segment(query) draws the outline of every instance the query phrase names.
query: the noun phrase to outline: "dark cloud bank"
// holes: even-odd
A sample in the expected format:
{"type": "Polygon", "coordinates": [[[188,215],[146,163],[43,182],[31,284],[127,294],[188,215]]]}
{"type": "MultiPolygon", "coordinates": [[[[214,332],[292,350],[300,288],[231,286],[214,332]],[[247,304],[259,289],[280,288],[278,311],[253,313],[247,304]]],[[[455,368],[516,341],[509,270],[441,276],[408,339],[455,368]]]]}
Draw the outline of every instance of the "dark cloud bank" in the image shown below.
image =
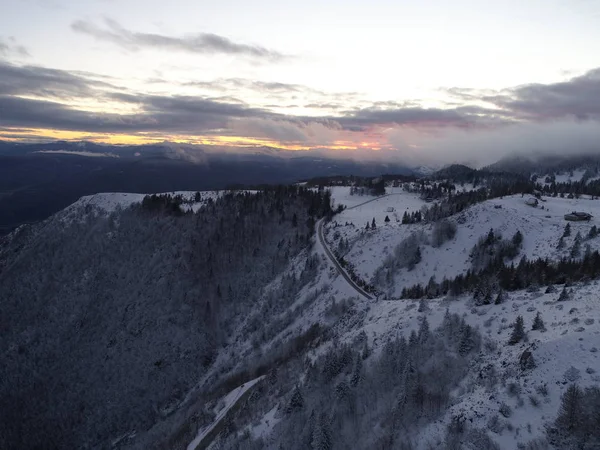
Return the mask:
{"type": "MultiPolygon", "coordinates": [[[[524,151],[594,151],[600,136],[600,68],[566,81],[552,84],[530,84],[492,93],[457,88],[448,90],[450,95],[483,106],[457,106],[449,109],[417,107],[412,104],[398,105],[393,103],[346,111],[338,115],[318,118],[283,115],[242,104],[200,97],[139,94],[121,89],[110,80],[89,74],[70,72],[34,66],[20,66],[0,61],[0,127],[27,128],[47,128],[88,132],[117,133],[156,132],[195,135],[232,133],[232,124],[249,123],[243,130],[252,131],[252,124],[261,123],[259,137],[302,142],[311,131],[307,127],[330,130],[329,139],[337,133],[365,133],[377,129],[393,129],[388,135],[390,146],[399,150],[398,155],[428,159],[455,160],[490,154],[496,155],[520,149],[524,151]],[[69,107],[69,99],[103,99],[135,105],[139,112],[134,114],[94,113],[69,107]],[[403,137],[406,130],[421,135],[416,150],[409,150],[403,137]]],[[[247,86],[255,86],[257,91],[291,91],[303,89],[300,85],[237,80],[247,86]]]]}

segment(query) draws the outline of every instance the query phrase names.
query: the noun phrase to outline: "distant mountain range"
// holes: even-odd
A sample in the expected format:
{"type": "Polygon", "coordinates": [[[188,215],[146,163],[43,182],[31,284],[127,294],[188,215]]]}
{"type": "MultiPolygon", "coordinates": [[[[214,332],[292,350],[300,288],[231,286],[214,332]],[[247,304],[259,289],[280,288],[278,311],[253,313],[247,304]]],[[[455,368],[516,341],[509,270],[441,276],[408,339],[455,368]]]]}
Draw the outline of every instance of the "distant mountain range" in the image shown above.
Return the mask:
{"type": "Polygon", "coordinates": [[[34,144],[0,141],[0,236],[22,224],[34,222],[45,218],[72,203],[82,196],[103,192],[122,192],[147,193],[186,190],[199,191],[266,184],[291,183],[319,176],[343,175],[376,176],[385,173],[420,174],[405,164],[377,161],[355,160],[337,157],[333,152],[293,152],[264,146],[234,150],[173,143],[138,145],[108,145],[85,142],[60,141],[34,144]]]}

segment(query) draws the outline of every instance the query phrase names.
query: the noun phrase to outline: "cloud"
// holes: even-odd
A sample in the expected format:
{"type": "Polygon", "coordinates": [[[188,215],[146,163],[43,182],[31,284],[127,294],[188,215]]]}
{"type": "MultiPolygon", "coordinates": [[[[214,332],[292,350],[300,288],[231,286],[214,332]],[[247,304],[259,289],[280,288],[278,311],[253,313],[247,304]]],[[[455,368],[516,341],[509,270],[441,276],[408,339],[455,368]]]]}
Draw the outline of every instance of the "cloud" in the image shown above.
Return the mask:
{"type": "Polygon", "coordinates": [[[280,52],[257,45],[253,45],[235,42],[225,37],[210,33],[200,33],[179,37],[175,37],[152,33],[133,32],[124,28],[118,23],[111,19],[105,19],[105,27],[101,27],[87,21],[79,20],[72,23],[71,27],[74,31],[91,36],[98,40],[110,42],[130,51],[137,51],[141,49],[156,49],[170,51],[174,50],[196,54],[221,54],[248,57],[265,61],[276,62],[289,57],[280,52]]]}
{"type": "Polygon", "coordinates": [[[413,106],[395,108],[385,108],[369,107],[346,112],[344,116],[336,118],[345,128],[356,131],[367,130],[373,126],[391,126],[432,127],[437,128],[448,127],[471,128],[478,127],[497,126],[507,123],[506,118],[498,117],[498,113],[487,108],[472,106],[459,107],[450,109],[428,108],[413,106]]]}
{"type": "Polygon", "coordinates": [[[64,71],[36,66],[20,66],[0,61],[0,95],[21,95],[68,99],[78,97],[96,97],[101,89],[116,89],[116,86],[105,81],[98,80],[87,74],[76,72],[72,73],[64,71]]]}
{"type": "Polygon", "coordinates": [[[29,57],[30,55],[29,51],[24,46],[17,43],[14,37],[4,38],[0,37],[0,57],[29,57]]]}
{"type": "Polygon", "coordinates": [[[550,84],[529,84],[506,90],[494,95],[486,96],[481,99],[500,107],[513,112],[518,118],[536,121],[542,121],[552,119],[574,118],[580,120],[600,120],[600,67],[589,71],[583,75],[572,78],[567,81],[550,84]]]}
{"type": "Polygon", "coordinates": [[[548,84],[532,83],[496,91],[479,89],[461,88],[457,87],[441,89],[447,94],[463,103],[487,104],[492,106],[484,113],[488,115],[493,114],[517,121],[541,122],[551,120],[573,119],[580,120],[600,120],[600,67],[589,71],[582,75],[573,77],[566,81],[548,84]]]}
{"type": "Polygon", "coordinates": [[[459,100],[456,105],[443,108],[425,108],[414,102],[379,101],[359,108],[344,99],[327,105],[317,102],[311,107],[329,109],[328,115],[317,117],[283,114],[283,102],[273,102],[273,108],[251,106],[243,102],[244,96],[230,95],[238,87],[253,89],[264,94],[299,95],[312,89],[303,85],[236,78],[209,82],[224,87],[219,97],[141,93],[121,88],[111,79],[83,72],[70,72],[34,66],[20,66],[0,61],[0,132],[5,136],[19,136],[18,129],[50,129],[102,134],[130,134],[189,137],[214,136],[240,137],[278,143],[283,146],[316,149],[331,148],[380,149],[380,156],[409,159],[414,163],[461,162],[488,163],[508,153],[519,151],[561,152],[598,150],[600,131],[597,121],[600,117],[600,69],[561,83],[524,85],[496,92],[455,88],[446,91],[459,100]],[[119,109],[96,113],[85,109],[86,100],[106,100],[106,105],[119,105],[119,109]]]}

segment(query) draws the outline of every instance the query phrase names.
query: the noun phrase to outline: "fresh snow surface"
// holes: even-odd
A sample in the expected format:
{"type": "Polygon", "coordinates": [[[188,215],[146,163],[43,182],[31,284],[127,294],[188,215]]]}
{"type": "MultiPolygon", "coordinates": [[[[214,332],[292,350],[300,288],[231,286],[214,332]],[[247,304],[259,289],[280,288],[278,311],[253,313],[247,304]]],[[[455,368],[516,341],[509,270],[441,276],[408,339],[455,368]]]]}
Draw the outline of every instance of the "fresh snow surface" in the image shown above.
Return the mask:
{"type": "Polygon", "coordinates": [[[405,211],[411,212],[420,210],[425,205],[430,205],[421,199],[418,193],[410,193],[405,191],[401,188],[386,188],[386,195],[378,197],[367,195],[350,195],[350,187],[330,187],[334,205],[334,209],[339,204],[345,205],[348,209],[341,214],[336,215],[334,220],[339,223],[350,222],[354,223],[358,228],[364,228],[367,222],[371,222],[374,217],[378,224],[383,224],[386,214],[393,222],[397,221],[401,222],[402,216],[405,211]],[[388,211],[389,208],[393,208],[393,211],[388,211]]]}
{"type": "MultiPolygon", "coordinates": [[[[445,277],[451,278],[470,269],[469,253],[478,240],[492,229],[506,238],[511,238],[519,229],[524,236],[523,249],[515,261],[516,265],[522,255],[529,259],[542,258],[558,259],[563,256],[568,256],[578,231],[582,236],[582,255],[589,244],[592,250],[600,249],[600,238],[586,240],[587,234],[596,221],[584,222],[566,222],[563,215],[575,211],[589,212],[595,217],[600,217],[600,201],[587,198],[575,199],[544,197],[537,209],[525,204],[526,196],[516,195],[486,201],[475,205],[448,219],[457,223],[457,233],[454,239],[445,243],[438,249],[424,243],[421,247],[422,261],[411,271],[402,268],[401,276],[396,278],[396,289],[390,296],[397,297],[403,288],[419,283],[426,284],[433,275],[438,282],[445,277]],[[572,235],[564,240],[565,248],[558,251],[556,247],[567,223],[571,223],[572,235]]],[[[327,237],[330,247],[335,248],[338,241],[333,238],[337,231],[340,236],[348,239],[352,247],[345,259],[354,264],[357,273],[365,279],[370,280],[387,255],[393,252],[393,248],[414,232],[423,232],[426,236],[431,235],[433,224],[419,224],[403,225],[390,215],[391,222],[385,224],[386,207],[393,205],[401,214],[406,209],[414,211],[424,204],[416,194],[403,193],[384,197],[360,207],[342,212],[327,227],[327,237]],[[374,217],[378,226],[375,230],[365,230],[365,224],[374,217]]]]}
{"type": "Polygon", "coordinates": [[[193,441],[187,446],[187,450],[195,450],[196,448],[202,441],[220,422],[243,395],[257,383],[265,377],[262,376],[245,383],[230,392],[218,402],[214,412],[217,414],[214,422],[199,432],[193,441]],[[216,409],[222,406],[220,410],[216,409]]]}
{"type": "Polygon", "coordinates": [[[273,428],[280,420],[275,417],[278,410],[278,406],[274,406],[260,421],[257,425],[250,427],[250,432],[255,439],[262,438],[267,438],[271,432],[273,428]]]}
{"type": "Polygon", "coordinates": [[[499,418],[512,423],[513,431],[506,429],[498,434],[487,432],[503,449],[516,449],[518,444],[545,435],[544,424],[556,418],[561,396],[569,384],[565,374],[573,366],[579,373],[578,384],[583,387],[600,382],[600,358],[598,352],[600,348],[600,306],[596,300],[600,295],[600,287],[596,281],[589,285],[580,285],[573,287],[572,301],[557,302],[561,287],[557,285],[557,293],[548,294],[520,291],[509,293],[505,304],[474,307],[468,296],[453,300],[441,299],[427,300],[427,312],[418,313],[418,301],[381,301],[371,303],[364,326],[347,334],[344,339],[349,341],[364,329],[376,353],[387,340],[400,335],[408,336],[412,330],[416,330],[422,317],[426,317],[432,328],[440,325],[446,310],[463,316],[468,323],[477,328],[496,347],[495,351],[482,353],[476,363],[478,367],[493,366],[498,374],[498,385],[491,391],[481,386],[478,373],[471,373],[455,393],[455,401],[442,419],[432,424],[422,432],[418,448],[425,449],[429,442],[437,443],[437,437],[442,438],[452,415],[462,414],[473,427],[487,429],[487,421],[498,412],[499,406],[504,402],[512,408],[513,414],[509,419],[499,418]],[[523,316],[529,340],[513,346],[507,345],[514,321],[518,315],[523,316]],[[537,365],[534,369],[524,372],[519,368],[519,358],[525,349],[530,349],[537,365]],[[547,328],[547,332],[531,331],[532,322],[538,311],[541,315],[547,328]],[[518,396],[510,395],[505,387],[516,382],[522,391],[518,396]],[[549,393],[546,397],[535,391],[541,385],[547,385],[549,393]],[[532,406],[529,396],[534,396],[540,401],[538,406],[532,406]]]}

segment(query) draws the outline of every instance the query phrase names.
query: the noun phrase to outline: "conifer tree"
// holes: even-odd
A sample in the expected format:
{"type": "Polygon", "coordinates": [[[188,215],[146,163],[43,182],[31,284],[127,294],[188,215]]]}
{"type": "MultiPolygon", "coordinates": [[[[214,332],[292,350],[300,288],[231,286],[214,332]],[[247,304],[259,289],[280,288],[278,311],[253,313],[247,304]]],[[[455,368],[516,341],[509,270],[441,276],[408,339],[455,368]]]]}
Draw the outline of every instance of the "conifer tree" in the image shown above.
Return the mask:
{"type": "Polygon", "coordinates": [[[582,409],[582,401],[583,397],[582,392],[578,385],[572,383],[561,397],[561,403],[558,416],[556,420],[556,425],[562,430],[570,432],[576,430],[583,420],[582,409]]]}
{"type": "Polygon", "coordinates": [[[567,237],[571,236],[571,225],[572,224],[568,223],[567,224],[565,227],[564,232],[562,237],[567,237]]]}
{"type": "Polygon", "coordinates": [[[329,421],[325,413],[321,413],[317,422],[315,426],[311,448],[314,450],[331,450],[333,447],[332,433],[331,432],[329,421]]]}
{"type": "Polygon", "coordinates": [[[470,352],[475,348],[475,343],[473,330],[471,326],[465,323],[461,328],[460,332],[459,351],[460,356],[464,356],[470,352]]]}
{"type": "Polygon", "coordinates": [[[287,411],[288,413],[295,412],[301,410],[304,406],[304,398],[297,384],[292,394],[289,405],[287,411]]]}
{"type": "Polygon", "coordinates": [[[524,321],[522,316],[518,316],[516,320],[510,337],[508,343],[510,345],[514,345],[520,342],[525,336],[524,321]]]}
{"type": "Polygon", "coordinates": [[[501,291],[499,291],[496,297],[494,304],[497,305],[504,303],[505,297],[504,299],[505,295],[504,293],[501,289],[501,291]]]}
{"type": "Polygon", "coordinates": [[[570,299],[570,296],[568,291],[566,285],[565,285],[562,290],[560,295],[558,299],[558,301],[566,301],[570,299]]]}
{"type": "Polygon", "coordinates": [[[545,331],[546,330],[545,325],[541,316],[540,312],[538,312],[535,317],[533,322],[532,329],[533,330],[545,331]]]}
{"type": "Polygon", "coordinates": [[[390,216],[386,215],[384,221],[387,223],[391,222],[390,221],[389,217],[390,216]]]}

